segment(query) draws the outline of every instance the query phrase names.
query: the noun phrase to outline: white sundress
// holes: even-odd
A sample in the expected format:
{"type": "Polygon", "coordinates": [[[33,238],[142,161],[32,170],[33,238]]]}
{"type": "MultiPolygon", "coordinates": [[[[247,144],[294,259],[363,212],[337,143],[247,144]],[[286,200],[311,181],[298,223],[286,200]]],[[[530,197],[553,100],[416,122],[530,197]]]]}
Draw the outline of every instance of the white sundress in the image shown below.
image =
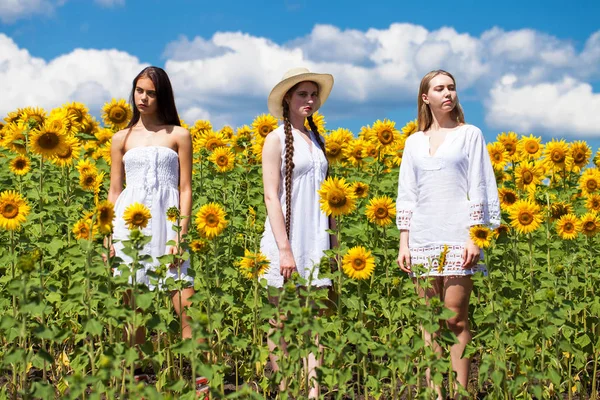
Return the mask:
{"type": "MultiPolygon", "coordinates": [[[[409,247],[412,266],[421,264],[427,268],[429,276],[463,276],[481,272],[487,275],[487,267],[481,264],[469,269],[462,269],[462,254],[469,235],[469,228],[474,225],[487,225],[492,229],[499,226],[501,217],[496,180],[482,132],[476,126],[465,124],[449,132],[434,155],[430,155],[429,137],[422,132],[415,133],[407,139],[400,168],[397,203],[397,215],[396,222],[399,229],[409,231],[409,247]],[[438,262],[445,245],[449,246],[445,264],[441,268],[438,262]]],[[[483,250],[479,259],[483,260],[483,250]]]]}
{"type": "MultiPolygon", "coordinates": [[[[115,203],[115,213],[113,237],[114,241],[115,254],[127,264],[132,262],[132,258],[123,253],[123,244],[119,241],[128,239],[130,232],[123,218],[124,210],[133,203],[138,202],[146,206],[151,211],[151,218],[145,228],[141,229],[142,234],[152,237],[151,241],[142,249],[141,254],[147,254],[152,256],[153,262],[142,262],[141,268],[137,270],[136,277],[137,283],[147,285],[152,291],[155,286],[150,281],[147,271],[156,269],[161,263],[155,258],[166,254],[168,241],[177,239],[177,233],[172,228],[173,224],[168,220],[166,215],[167,209],[173,206],[179,208],[179,160],[177,152],[166,146],[144,146],[130,149],[123,156],[123,161],[125,168],[126,186],[119,196],[115,203]]],[[[179,268],[168,268],[166,278],[180,279],[193,284],[193,278],[187,274],[189,263],[189,259],[179,268]]],[[[115,267],[114,276],[120,275],[121,271],[115,267]]]]}
{"type": "MultiPolygon", "coordinates": [[[[311,146],[306,142],[297,130],[292,130],[294,147],[293,161],[295,165],[292,176],[290,243],[298,273],[313,286],[331,286],[331,280],[326,278],[319,278],[319,264],[325,250],[330,249],[329,235],[327,231],[329,227],[328,217],[322,212],[320,208],[318,191],[327,174],[327,160],[316,139],[314,133],[310,132],[311,146]]],[[[279,252],[268,217],[267,217],[260,247],[262,253],[266,255],[270,262],[269,268],[264,276],[267,280],[268,285],[279,288],[283,286],[284,280],[280,272],[279,257],[279,252]]],[[[279,197],[283,210],[283,215],[286,216],[285,170],[285,153],[286,149],[284,128],[283,124],[269,134],[278,136],[282,147],[279,193],[279,197]]]]}

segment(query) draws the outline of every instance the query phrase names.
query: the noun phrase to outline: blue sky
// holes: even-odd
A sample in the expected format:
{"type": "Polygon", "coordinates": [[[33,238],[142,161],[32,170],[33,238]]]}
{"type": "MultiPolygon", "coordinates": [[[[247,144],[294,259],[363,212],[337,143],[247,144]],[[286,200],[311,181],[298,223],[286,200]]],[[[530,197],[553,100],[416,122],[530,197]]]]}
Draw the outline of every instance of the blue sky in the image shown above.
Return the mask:
{"type": "Polygon", "coordinates": [[[323,109],[329,128],[347,127],[356,132],[363,125],[387,117],[402,125],[414,116],[418,79],[430,69],[445,67],[457,76],[459,93],[468,120],[481,127],[489,141],[502,130],[539,134],[545,138],[587,139],[596,148],[600,143],[600,124],[594,110],[600,115],[600,2],[585,0],[568,5],[563,1],[444,2],[354,1],[321,1],[297,0],[248,2],[236,1],[148,0],[0,0],[1,53],[11,60],[11,67],[0,71],[0,90],[11,95],[0,102],[0,112],[27,105],[55,106],[71,100],[84,100],[96,114],[102,103],[113,97],[127,97],[131,79],[146,63],[165,67],[173,79],[180,112],[187,120],[208,117],[217,125],[250,123],[255,114],[266,111],[267,92],[287,68],[299,63],[319,72],[332,72],[337,79],[333,94],[323,109]]]}

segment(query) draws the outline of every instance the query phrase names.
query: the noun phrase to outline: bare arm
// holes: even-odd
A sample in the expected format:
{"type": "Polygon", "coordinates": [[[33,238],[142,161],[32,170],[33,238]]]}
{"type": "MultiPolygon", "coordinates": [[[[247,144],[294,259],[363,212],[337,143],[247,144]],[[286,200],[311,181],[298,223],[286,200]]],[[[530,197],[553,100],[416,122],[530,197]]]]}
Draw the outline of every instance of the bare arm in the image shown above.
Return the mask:
{"type": "Polygon", "coordinates": [[[281,203],[279,197],[279,193],[280,185],[282,184],[280,176],[282,147],[279,138],[276,134],[269,134],[266,139],[264,144],[262,156],[264,195],[265,203],[267,210],[269,220],[277,246],[279,250],[280,271],[284,279],[288,279],[296,267],[292,252],[290,243],[285,228],[285,222],[281,203]]]}
{"type": "MultiPolygon", "coordinates": [[[[113,135],[111,146],[111,160],[110,183],[108,194],[108,200],[114,205],[117,199],[123,190],[124,175],[123,160],[122,161],[125,140],[126,136],[126,131],[120,131],[113,135]]],[[[114,257],[114,248],[112,244],[112,239],[109,237],[104,237],[104,247],[108,248],[110,257],[114,257]]],[[[105,262],[107,262],[107,255],[103,252],[102,257],[105,262]]]]}
{"type": "Polygon", "coordinates": [[[192,210],[192,145],[190,133],[185,129],[178,129],[177,135],[178,153],[179,157],[180,173],[179,180],[180,212],[183,217],[181,220],[181,235],[187,234],[192,210]]]}

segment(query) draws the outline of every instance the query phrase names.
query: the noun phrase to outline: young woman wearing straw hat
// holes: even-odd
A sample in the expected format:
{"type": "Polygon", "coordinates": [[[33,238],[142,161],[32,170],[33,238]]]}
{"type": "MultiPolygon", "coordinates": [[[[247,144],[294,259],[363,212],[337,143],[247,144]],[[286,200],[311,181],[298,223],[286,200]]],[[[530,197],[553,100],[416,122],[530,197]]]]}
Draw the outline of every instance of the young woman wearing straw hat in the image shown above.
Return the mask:
{"type": "MultiPolygon", "coordinates": [[[[270,93],[267,106],[272,115],[283,120],[283,124],[268,135],[265,141],[262,155],[264,195],[268,215],[261,243],[261,251],[270,259],[270,266],[265,276],[269,286],[281,288],[295,271],[312,286],[321,287],[332,285],[329,279],[319,277],[319,263],[334,240],[327,232],[330,227],[330,221],[320,209],[318,191],[327,174],[328,168],[324,143],[311,116],[326,102],[333,85],[333,75],[313,73],[304,68],[295,68],[288,71],[270,93]],[[311,130],[305,129],[305,120],[309,125],[311,130]]],[[[308,398],[316,398],[319,394],[315,368],[321,363],[312,353],[307,360],[308,377],[314,382],[308,398]]],[[[273,353],[270,357],[274,371],[278,370],[277,359],[273,353]]],[[[276,348],[276,344],[269,340],[269,346],[271,353],[276,348]]],[[[284,389],[286,384],[284,380],[279,387],[284,389]]],[[[285,342],[280,345],[285,352],[285,342]]]]}

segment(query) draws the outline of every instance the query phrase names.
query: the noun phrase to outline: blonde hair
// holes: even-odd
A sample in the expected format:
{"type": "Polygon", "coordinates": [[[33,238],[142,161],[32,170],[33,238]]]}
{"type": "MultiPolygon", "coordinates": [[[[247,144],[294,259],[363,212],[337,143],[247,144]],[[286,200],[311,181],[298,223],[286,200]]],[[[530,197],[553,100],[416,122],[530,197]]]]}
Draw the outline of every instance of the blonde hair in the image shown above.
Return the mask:
{"type": "MultiPolygon", "coordinates": [[[[449,72],[442,70],[435,70],[426,74],[422,79],[420,84],[417,102],[418,102],[418,129],[423,132],[429,129],[433,122],[433,116],[429,105],[424,102],[422,95],[428,93],[430,87],[430,83],[432,79],[439,75],[445,75],[451,78],[455,86],[456,84],[455,78],[449,72]]],[[[451,112],[451,118],[459,123],[463,123],[465,122],[463,110],[459,102],[457,97],[454,109],[451,112]]]]}

